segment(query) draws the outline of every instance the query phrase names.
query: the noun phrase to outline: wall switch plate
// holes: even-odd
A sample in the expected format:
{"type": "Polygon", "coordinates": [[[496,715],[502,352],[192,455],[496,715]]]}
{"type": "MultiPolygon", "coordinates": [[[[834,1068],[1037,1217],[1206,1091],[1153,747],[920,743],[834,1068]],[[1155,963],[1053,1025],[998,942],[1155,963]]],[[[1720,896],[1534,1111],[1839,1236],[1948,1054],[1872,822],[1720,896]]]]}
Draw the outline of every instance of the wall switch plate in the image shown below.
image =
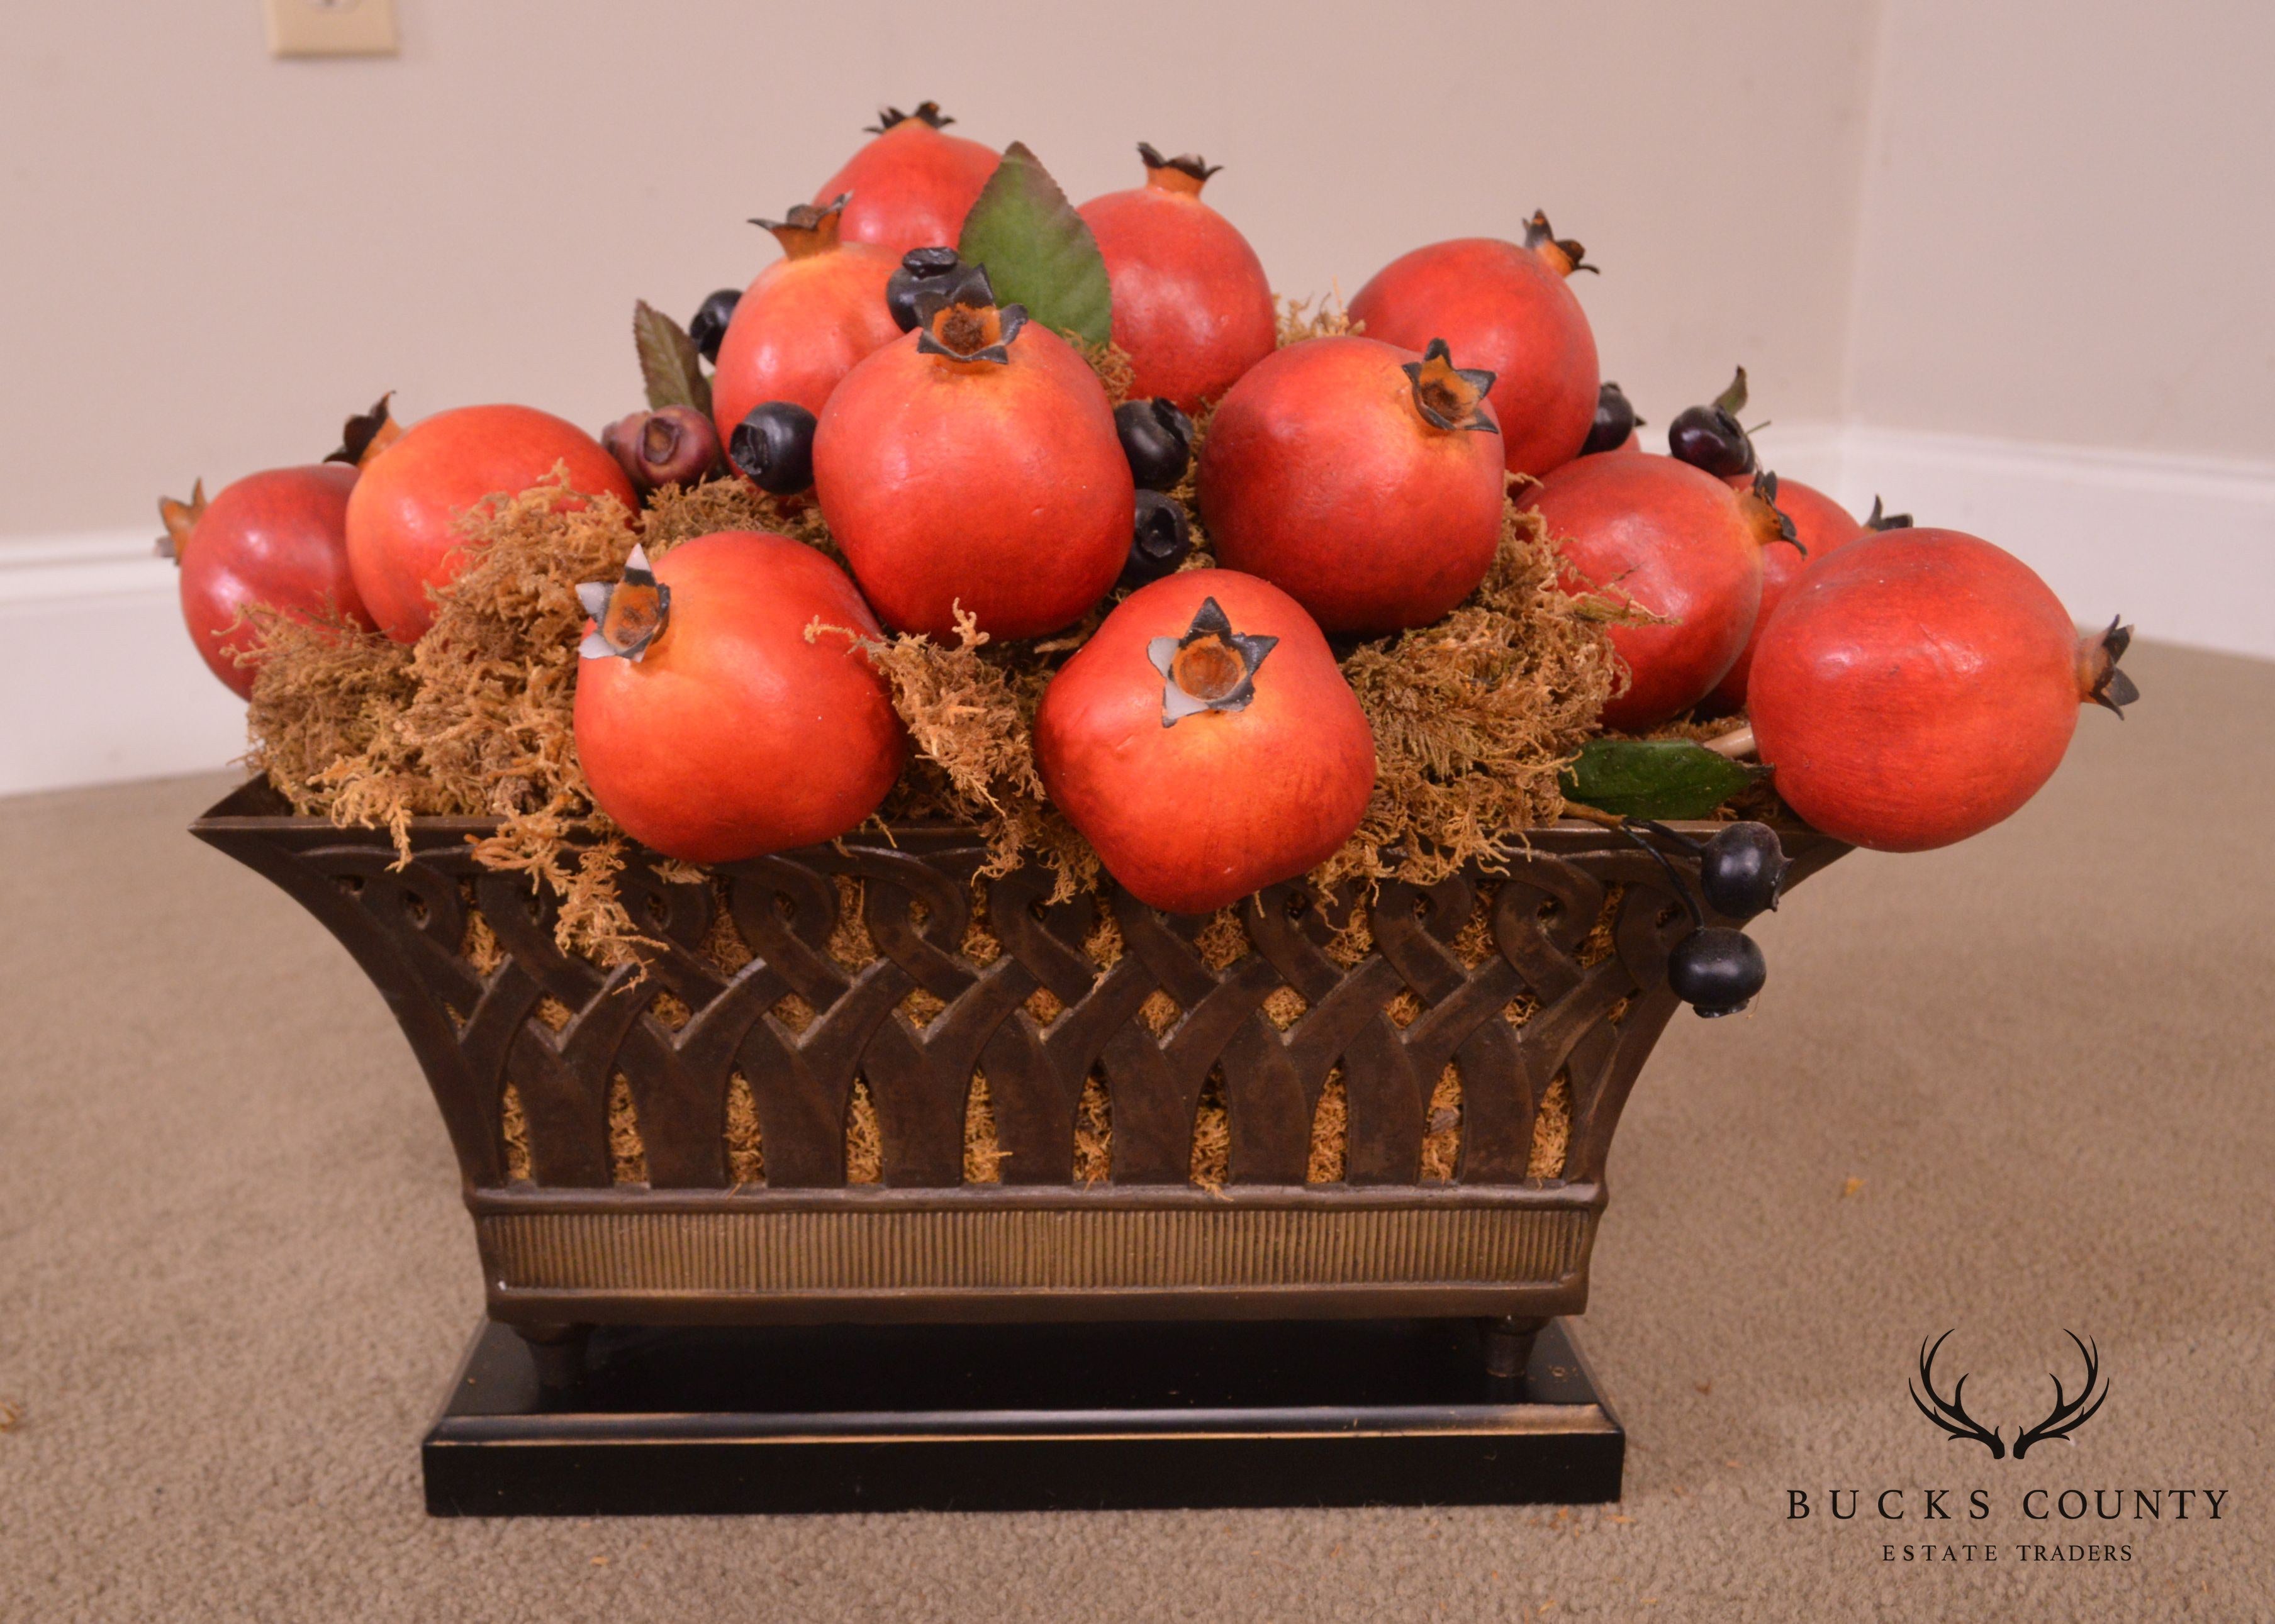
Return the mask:
{"type": "Polygon", "coordinates": [[[272,57],[300,57],[394,55],[398,50],[393,0],[264,0],[269,47],[272,57]]]}

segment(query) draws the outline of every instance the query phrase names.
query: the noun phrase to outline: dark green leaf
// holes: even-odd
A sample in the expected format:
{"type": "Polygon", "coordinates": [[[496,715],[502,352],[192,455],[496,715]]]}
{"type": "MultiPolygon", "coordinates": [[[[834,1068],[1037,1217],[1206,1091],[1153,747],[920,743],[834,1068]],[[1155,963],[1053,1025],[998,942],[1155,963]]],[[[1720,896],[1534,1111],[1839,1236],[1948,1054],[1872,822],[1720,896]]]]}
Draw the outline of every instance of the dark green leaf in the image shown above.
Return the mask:
{"type": "Polygon", "coordinates": [[[957,252],[966,262],[985,265],[999,304],[1024,304],[1031,318],[1055,332],[1074,332],[1090,344],[1105,344],[1111,335],[1111,292],[1104,261],[1092,232],[1046,170],[1022,142],[1011,144],[964,220],[957,252]]]}
{"type": "Polygon", "coordinates": [[[1562,775],[1560,785],[1566,798],[1614,814],[1649,819],[1702,818],[1763,776],[1763,769],[1729,759],[1695,743],[1677,740],[1644,741],[1606,738],[1589,742],[1562,775]]]}
{"type": "Polygon", "coordinates": [[[671,405],[689,406],[708,416],[712,409],[710,382],[702,371],[699,352],[691,336],[672,319],[641,301],[637,301],[633,328],[649,408],[654,410],[671,405]]]}

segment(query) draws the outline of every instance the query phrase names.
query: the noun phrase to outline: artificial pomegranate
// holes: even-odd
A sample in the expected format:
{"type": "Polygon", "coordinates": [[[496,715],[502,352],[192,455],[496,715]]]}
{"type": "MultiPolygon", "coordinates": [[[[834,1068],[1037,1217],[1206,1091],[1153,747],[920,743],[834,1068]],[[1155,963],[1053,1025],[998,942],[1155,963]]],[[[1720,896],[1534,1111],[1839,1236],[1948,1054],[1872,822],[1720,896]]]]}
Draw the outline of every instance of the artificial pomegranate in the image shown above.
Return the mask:
{"type": "Polygon", "coordinates": [[[918,248],[956,245],[964,218],[999,162],[999,154],[979,142],[944,133],[944,126],[956,122],[928,100],[911,113],[884,108],[870,140],[816,193],[812,200],[817,208],[850,193],[843,230],[846,242],[873,245],[894,259],[918,248]]]}
{"type": "Polygon", "coordinates": [[[616,458],[591,437],[562,419],[526,406],[503,404],[455,408],[419,421],[366,462],[347,503],[346,548],[357,592],[381,631],[397,642],[414,642],[433,622],[431,591],[452,580],[466,561],[460,524],[466,512],[494,495],[518,495],[565,468],[568,491],[556,504],[564,510],[580,508],[586,496],[612,495],[637,512],[639,499],[616,458]]]}
{"type": "Polygon", "coordinates": [[[1878,850],[1909,852],[1948,844],[1988,828],[2017,811],[2056,769],[2073,734],[2081,704],[2096,702],[2120,713],[2138,693],[2118,666],[2131,633],[2116,623],[2082,638],[2052,591],[2025,564],[1987,541],[1953,530],[1894,529],[1855,540],[1806,570],[1763,630],[1750,680],[1750,713],[1761,759],[1774,767],[1777,791],[1810,824],[1841,840],[1878,850]]]}
{"type": "MultiPolygon", "coordinates": [[[[1795,546],[1768,546],[1761,551],[1762,590],[1753,629],[1732,666],[1707,697],[1703,707],[1715,714],[1727,714],[1745,707],[1750,670],[1761,631],[1795,579],[1815,561],[1866,533],[1868,530],[1833,500],[1803,483],[1780,478],[1776,487],[1776,506],[1793,524],[1795,546]]],[[[1735,487],[1750,489],[1751,476],[1732,475],[1725,481],[1735,487]]]]}
{"type": "Polygon", "coordinates": [[[1138,144],[1147,184],[1094,199],[1078,210],[1098,242],[1112,289],[1112,337],[1133,362],[1132,397],[1164,397],[1189,413],[1214,400],[1276,347],[1277,326],[1272,292],[1259,260],[1240,232],[1200,198],[1203,186],[1217,170],[1192,154],[1167,159],[1148,144],[1138,144]]]}
{"type": "Polygon", "coordinates": [[[1075,622],[1113,585],[1133,545],[1134,487],[1105,389],[1079,353],[1014,306],[996,307],[984,272],[975,266],[949,291],[923,294],[919,327],[858,365],[831,398],[816,427],[812,451],[815,492],[825,519],[869,600],[887,623],[944,639],[954,635],[959,607],[995,638],[1033,637],[1075,622]]]}
{"type": "Polygon", "coordinates": [[[1141,903],[1175,914],[1213,912],[1263,887],[1300,876],[1331,857],[1358,826],[1372,797],[1376,767],[1372,729],[1319,630],[1296,601],[1265,580],[1228,570],[1203,569],[1172,575],[1132,593],[1053,678],[1035,717],[1036,755],[1049,797],[1092,844],[1112,877],[1141,903]]]}
{"type": "Polygon", "coordinates": [[[1485,403],[1494,375],[1455,366],[1444,342],[1432,340],[1423,357],[1369,336],[1315,337],[1276,351],[1239,381],[1219,404],[1201,448],[1197,483],[1201,516],[1221,563],[1267,579],[1294,596],[1329,634],[1380,634],[1436,621],[1477,587],[1495,555],[1501,530],[1505,475],[1493,416],[1485,403]]]}
{"type": "Polygon", "coordinates": [[[1455,239],[1412,251],[1376,273],[1349,305],[1349,313],[1372,337],[1417,351],[1440,336],[1468,364],[1492,371],[1497,379],[1491,395],[1508,469],[1540,478],[1577,456],[1592,431],[1599,402],[1599,362],[1589,322],[1566,282],[1576,270],[1591,270],[1577,241],[1554,238],[1544,215],[1535,213],[1523,245],[1490,238],[1455,239]]]}
{"type": "Polygon", "coordinates": [[[699,864],[737,860],[828,841],[853,829],[874,811],[897,778],[907,745],[885,681],[852,638],[882,635],[844,571],[812,547],[768,532],[724,532],[697,538],[675,548],[651,570],[637,548],[621,582],[579,587],[593,622],[581,646],[573,718],[578,759],[597,804],[633,838],[668,856],[699,864]]]}
{"type": "Polygon", "coordinates": [[[1672,457],[1640,452],[1580,458],[1557,470],[1520,500],[1540,515],[1568,566],[1562,585],[1575,595],[1593,592],[1662,619],[1665,623],[1611,625],[1608,635],[1630,672],[1629,686],[1606,705],[1604,726],[1630,733],[1652,727],[1697,705],[1727,673],[1747,642],[1759,608],[1765,547],[1790,545],[1790,533],[1774,503],[1775,482],[1765,476],[1759,489],[1740,490],[1672,457]]]}
{"type": "Polygon", "coordinates": [[[359,476],[355,467],[329,463],[262,472],[238,480],[208,502],[200,481],[187,504],[163,498],[158,506],[168,533],[166,545],[178,563],[182,610],[201,657],[218,677],[241,697],[250,697],[255,670],[235,657],[258,647],[257,633],[243,616],[246,608],[255,604],[317,621],[340,615],[367,629],[373,625],[349,570],[345,540],[347,502],[359,476]]]}
{"type": "Polygon", "coordinates": [[[818,415],[840,381],[858,361],[900,335],[886,303],[886,289],[898,264],[893,254],[865,244],[840,242],[844,196],[820,207],[796,206],[782,222],[754,221],[775,235],[786,256],[760,273],[739,299],[720,344],[712,382],[714,418],[722,446],[754,407],[769,401],[788,401],[818,415]]]}

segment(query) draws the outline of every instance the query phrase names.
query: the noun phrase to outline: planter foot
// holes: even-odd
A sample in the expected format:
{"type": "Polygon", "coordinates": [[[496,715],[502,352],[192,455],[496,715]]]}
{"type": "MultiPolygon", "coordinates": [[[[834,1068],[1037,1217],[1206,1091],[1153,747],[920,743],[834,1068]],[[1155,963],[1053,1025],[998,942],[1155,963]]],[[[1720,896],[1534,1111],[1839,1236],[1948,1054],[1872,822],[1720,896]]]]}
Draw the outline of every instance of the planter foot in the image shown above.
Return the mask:
{"type": "Polygon", "coordinates": [[[1625,1437],[1561,1320],[1407,1319],[774,1326],[480,1328],[422,1451],[428,1511],[436,1515],[582,1515],[1599,1502],[1619,1499],[1625,1437]],[[564,1367],[583,1371],[580,1385],[547,1381],[564,1367]]]}
{"type": "Polygon", "coordinates": [[[582,1385],[586,1372],[586,1360],[593,1327],[588,1325],[528,1325],[511,1327],[527,1348],[534,1378],[540,1389],[547,1394],[566,1394],[582,1385]]]}

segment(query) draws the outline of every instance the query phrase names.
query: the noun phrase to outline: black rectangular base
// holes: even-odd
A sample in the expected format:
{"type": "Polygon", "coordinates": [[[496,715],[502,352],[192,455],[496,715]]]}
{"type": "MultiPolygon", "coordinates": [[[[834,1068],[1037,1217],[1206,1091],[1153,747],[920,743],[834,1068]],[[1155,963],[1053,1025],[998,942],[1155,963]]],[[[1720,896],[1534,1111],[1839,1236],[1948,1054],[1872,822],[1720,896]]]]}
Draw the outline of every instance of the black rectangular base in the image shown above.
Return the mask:
{"type": "Polygon", "coordinates": [[[447,1405],[422,1446],[427,1507],[432,1515],[570,1515],[1603,1502],[1620,1497],[1625,1436],[1561,1320],[1540,1331],[1521,1379],[1488,1377],[1482,1328],[1469,1319],[648,1329],[606,1327],[593,1335],[581,1381],[563,1393],[541,1389],[531,1349],[514,1330],[487,1321],[476,1336],[447,1405]]]}

